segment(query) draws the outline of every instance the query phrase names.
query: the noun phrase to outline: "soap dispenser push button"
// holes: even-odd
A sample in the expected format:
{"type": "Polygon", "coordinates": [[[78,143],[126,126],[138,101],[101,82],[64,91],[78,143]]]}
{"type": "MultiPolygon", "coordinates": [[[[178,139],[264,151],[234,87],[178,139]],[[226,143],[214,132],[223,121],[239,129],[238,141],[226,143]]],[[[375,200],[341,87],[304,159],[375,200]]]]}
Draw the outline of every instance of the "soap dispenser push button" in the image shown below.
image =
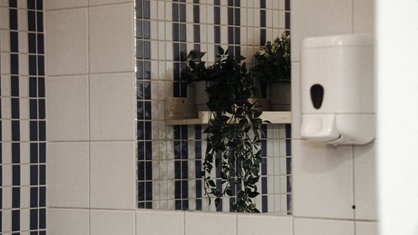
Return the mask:
{"type": "Polygon", "coordinates": [[[322,85],[318,84],[315,84],[311,87],[310,92],[311,100],[313,105],[315,109],[319,109],[321,108],[324,96],[324,89],[322,85]]]}

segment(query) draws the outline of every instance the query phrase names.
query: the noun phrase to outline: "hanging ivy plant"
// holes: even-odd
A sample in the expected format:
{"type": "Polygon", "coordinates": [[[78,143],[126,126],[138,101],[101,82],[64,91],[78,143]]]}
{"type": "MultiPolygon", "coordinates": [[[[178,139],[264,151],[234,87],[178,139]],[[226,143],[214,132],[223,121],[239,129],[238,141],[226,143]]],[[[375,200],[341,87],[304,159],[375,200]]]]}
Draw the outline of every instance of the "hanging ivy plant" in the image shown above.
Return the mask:
{"type": "Polygon", "coordinates": [[[225,197],[235,197],[235,201],[231,203],[231,208],[238,212],[259,212],[255,204],[255,197],[259,195],[257,184],[260,178],[260,166],[262,161],[261,138],[261,130],[263,121],[260,117],[262,111],[254,109],[254,104],[250,103],[248,100],[255,86],[254,81],[249,75],[245,63],[243,63],[244,57],[231,55],[219,46],[216,62],[208,67],[202,59],[205,53],[196,51],[191,51],[188,56],[188,64],[182,75],[187,82],[200,81],[205,81],[209,100],[207,104],[212,113],[207,127],[204,131],[207,135],[207,146],[202,167],[202,175],[204,182],[204,190],[210,201],[214,198],[216,208],[220,205],[221,200],[225,197]],[[222,187],[217,187],[214,170],[220,168],[222,187]]]}

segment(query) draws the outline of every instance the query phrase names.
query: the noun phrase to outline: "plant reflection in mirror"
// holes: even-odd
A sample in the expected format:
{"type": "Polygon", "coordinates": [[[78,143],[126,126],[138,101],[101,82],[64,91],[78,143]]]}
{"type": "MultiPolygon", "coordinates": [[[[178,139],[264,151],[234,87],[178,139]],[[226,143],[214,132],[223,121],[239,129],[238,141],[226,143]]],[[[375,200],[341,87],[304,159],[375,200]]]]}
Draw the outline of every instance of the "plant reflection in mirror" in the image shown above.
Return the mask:
{"type": "Polygon", "coordinates": [[[217,61],[208,67],[202,59],[205,53],[192,50],[188,56],[187,67],[182,73],[182,77],[186,82],[206,81],[206,90],[209,98],[207,105],[212,113],[211,118],[205,131],[207,135],[207,146],[202,167],[202,176],[204,180],[204,189],[210,203],[213,198],[217,208],[220,204],[221,200],[226,197],[233,198],[230,205],[233,210],[239,212],[259,212],[255,203],[255,198],[259,195],[257,184],[260,178],[260,167],[262,162],[261,133],[263,121],[260,117],[262,111],[254,109],[254,105],[248,101],[255,86],[254,81],[249,75],[242,56],[233,56],[219,46],[217,61]],[[215,169],[220,169],[222,186],[216,184],[215,169]]]}

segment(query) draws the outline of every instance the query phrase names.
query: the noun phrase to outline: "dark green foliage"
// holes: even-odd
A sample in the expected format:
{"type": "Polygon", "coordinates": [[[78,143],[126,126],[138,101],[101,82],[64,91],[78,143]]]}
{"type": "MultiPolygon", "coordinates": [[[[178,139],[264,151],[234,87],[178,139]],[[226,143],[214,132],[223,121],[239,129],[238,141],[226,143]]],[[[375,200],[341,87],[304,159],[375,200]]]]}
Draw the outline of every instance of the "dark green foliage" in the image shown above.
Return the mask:
{"type": "Polygon", "coordinates": [[[254,81],[249,75],[245,63],[241,62],[246,58],[239,56],[233,56],[219,47],[219,55],[215,63],[207,68],[202,59],[205,53],[195,51],[191,51],[188,56],[188,64],[182,75],[188,82],[199,81],[206,81],[206,90],[209,97],[208,106],[213,113],[205,131],[207,135],[207,147],[202,168],[205,192],[211,200],[215,196],[215,203],[217,207],[224,196],[236,197],[236,201],[230,206],[237,212],[259,212],[253,200],[259,194],[256,185],[260,178],[260,166],[262,161],[261,140],[261,129],[263,122],[260,117],[262,112],[254,109],[253,105],[248,100],[254,87],[254,81]],[[221,167],[222,191],[217,190],[213,169],[221,167]]]}
{"type": "Polygon", "coordinates": [[[255,58],[255,62],[254,66],[251,70],[251,74],[262,84],[260,85],[266,85],[270,83],[289,83],[291,74],[290,47],[290,36],[285,33],[282,33],[281,37],[277,37],[273,42],[268,41],[265,46],[260,49],[254,56],[255,58]]]}

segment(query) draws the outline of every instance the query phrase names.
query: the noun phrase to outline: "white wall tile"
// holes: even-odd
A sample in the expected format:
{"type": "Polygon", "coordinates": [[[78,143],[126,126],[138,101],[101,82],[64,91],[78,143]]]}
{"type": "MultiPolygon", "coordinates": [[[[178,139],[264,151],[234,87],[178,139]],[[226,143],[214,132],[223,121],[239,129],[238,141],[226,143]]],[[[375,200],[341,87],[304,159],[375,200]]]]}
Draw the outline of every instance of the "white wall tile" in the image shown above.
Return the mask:
{"type": "MultiPolygon", "coordinates": [[[[29,73],[29,56],[28,56],[21,54],[19,58],[19,74],[23,76],[27,76],[29,73]]],[[[23,44],[23,43],[27,44],[27,39],[26,41],[24,40],[19,39],[19,43],[19,44],[23,44]]],[[[19,34],[19,38],[23,35],[21,34],[19,34]]]]}
{"type": "MultiPolygon", "coordinates": [[[[0,39],[2,43],[0,45],[0,50],[6,52],[10,52],[10,35],[9,31],[8,31],[1,29],[0,32],[0,39]]],[[[0,11],[1,14],[3,12],[1,11],[0,11]]]]}
{"type": "Polygon", "coordinates": [[[292,72],[291,83],[291,101],[292,123],[292,129],[291,127],[292,134],[291,132],[292,139],[300,139],[301,137],[300,131],[301,123],[301,89],[301,78],[300,67],[301,69],[300,63],[292,63],[291,74],[292,72]]]}
{"type": "Polygon", "coordinates": [[[378,235],[378,223],[376,222],[356,222],[356,235],[378,235]]]}
{"type": "Polygon", "coordinates": [[[92,208],[104,208],[127,209],[135,209],[135,181],[136,177],[135,172],[135,142],[107,142],[105,143],[91,143],[90,147],[91,159],[90,177],[91,179],[90,203],[92,208]]]}
{"type": "MultiPolygon", "coordinates": [[[[3,16],[3,17],[0,23],[0,29],[4,29],[8,30],[9,28],[9,14],[8,3],[5,4],[7,4],[6,6],[8,7],[1,7],[0,10],[0,15],[3,16]]],[[[1,1],[2,3],[7,1],[1,1]]]]}
{"type": "Polygon", "coordinates": [[[185,212],[185,235],[193,235],[197,234],[202,235],[236,235],[236,214],[221,213],[223,214],[215,213],[211,213],[185,212]]]}
{"type": "MultiPolygon", "coordinates": [[[[20,230],[23,231],[28,231],[30,228],[30,210],[28,209],[20,209],[20,230]]],[[[23,235],[22,231],[20,234],[23,235]]],[[[28,193],[27,195],[29,195],[28,193]]]]}
{"type": "Polygon", "coordinates": [[[352,33],[352,1],[340,0],[296,0],[292,2],[292,13],[291,18],[292,48],[291,52],[292,56],[292,61],[300,61],[300,50],[302,41],[305,37],[347,33],[352,33]]]}
{"type": "Polygon", "coordinates": [[[53,235],[75,235],[73,234],[82,235],[89,235],[89,211],[80,209],[60,209],[50,208],[47,213],[48,213],[47,217],[48,221],[48,234],[53,235]]]}
{"type": "Polygon", "coordinates": [[[356,33],[373,33],[374,31],[374,10],[375,0],[353,0],[353,31],[356,33]]]}
{"type": "Polygon", "coordinates": [[[134,71],[134,36],[133,23],[134,19],[133,15],[134,9],[132,3],[128,3],[124,4],[110,5],[89,8],[89,41],[90,63],[90,72],[93,73],[115,72],[128,71],[134,71]]]}
{"type": "Polygon", "coordinates": [[[123,74],[114,74],[92,75],[90,77],[90,136],[92,140],[135,140],[135,77],[134,73],[125,73],[123,74]]]}
{"type": "Polygon", "coordinates": [[[164,234],[177,235],[184,235],[184,211],[168,211],[146,210],[141,210],[136,212],[136,235],[160,235],[164,234]]]}
{"type": "Polygon", "coordinates": [[[270,235],[280,234],[281,235],[293,235],[292,230],[292,217],[288,217],[273,215],[274,216],[268,215],[269,216],[261,215],[257,215],[237,214],[237,234],[242,235],[253,235],[257,234],[270,235]]]}
{"type": "Polygon", "coordinates": [[[4,208],[3,207],[2,214],[2,219],[1,224],[2,222],[2,229],[4,234],[11,235],[12,227],[12,214],[11,210],[4,210],[4,208]],[[5,233],[8,232],[10,233],[5,233]]]}
{"type": "MultiPolygon", "coordinates": [[[[28,53],[28,33],[26,32],[19,32],[18,36],[19,38],[19,52],[26,53],[28,53]]],[[[20,25],[19,26],[19,28],[23,28],[23,29],[27,28],[27,25],[22,26],[20,25]]],[[[27,68],[25,68],[25,74],[28,74],[27,68]]],[[[26,64],[27,62],[27,56],[25,60],[26,64]]],[[[22,61],[19,61],[19,63],[22,63],[22,61]]],[[[27,23],[27,17],[26,20],[26,25],[27,23]]],[[[20,22],[19,20],[19,22],[18,24],[20,24],[20,22]]],[[[18,69],[22,70],[21,68],[18,69]]],[[[18,73],[22,74],[21,72],[18,73]]],[[[26,66],[28,66],[27,64],[26,66]]]]}
{"type": "Polygon", "coordinates": [[[372,143],[362,146],[354,146],[354,153],[355,156],[354,161],[354,178],[355,192],[356,218],[359,219],[373,220],[377,220],[377,200],[376,165],[375,146],[373,141],[372,143]]]}
{"type": "MultiPolygon", "coordinates": [[[[2,113],[1,114],[3,119],[11,119],[11,100],[10,98],[6,98],[2,97],[1,104],[2,108],[1,106],[2,113]]],[[[4,139],[3,135],[2,137],[3,139],[1,140],[10,140],[8,139],[4,139]]],[[[9,130],[5,130],[9,132],[11,131],[9,130]]],[[[6,79],[9,80],[10,82],[10,79],[6,79]]],[[[11,138],[11,136],[8,137],[11,138]]],[[[4,133],[4,130],[3,131],[4,133]]]]}
{"type": "Polygon", "coordinates": [[[48,120],[47,125],[48,137],[50,141],[63,140],[89,140],[89,123],[88,80],[88,76],[66,76],[61,78],[53,77],[47,77],[47,90],[46,92],[48,101],[47,110],[47,114],[48,120]]]}
{"type": "MultiPolygon", "coordinates": [[[[18,11],[18,25],[19,29],[27,29],[28,27],[28,15],[26,11],[18,11]]],[[[21,7],[23,6],[20,4],[18,4],[19,9],[21,7]]],[[[19,52],[26,52],[28,51],[23,51],[19,50],[19,52]]],[[[19,41],[19,45],[21,42],[23,41],[19,41]]],[[[26,38],[25,40],[27,40],[26,38]]],[[[20,45],[19,46],[20,48],[20,45]]]]}
{"type": "Polygon", "coordinates": [[[59,9],[67,8],[82,7],[86,7],[88,3],[88,0],[70,0],[72,1],[64,0],[45,0],[44,2],[45,8],[48,12],[48,10],[59,9]]]}
{"type": "Polygon", "coordinates": [[[304,141],[293,140],[292,147],[293,154],[292,158],[293,196],[293,214],[296,216],[301,216],[331,218],[338,218],[353,219],[353,214],[352,206],[353,204],[353,171],[352,146],[336,147],[304,141]]]}
{"type": "Polygon", "coordinates": [[[93,210],[90,212],[91,230],[90,235],[135,235],[135,211],[119,211],[111,210],[113,211],[101,210],[93,210]]]}
{"type": "Polygon", "coordinates": [[[133,0],[89,0],[89,6],[102,5],[110,4],[125,3],[132,3],[135,1],[133,0]]]}
{"type": "MultiPolygon", "coordinates": [[[[12,174],[12,165],[3,165],[2,168],[2,186],[12,186],[12,177],[10,177],[12,174]]],[[[3,206],[5,206],[5,204],[8,206],[9,206],[9,204],[10,203],[5,203],[4,204],[4,200],[3,202],[3,206]]],[[[12,207],[5,207],[6,208],[10,208],[12,207]]],[[[6,201],[8,201],[7,199],[6,201]]]]}
{"type": "MultiPolygon", "coordinates": [[[[6,53],[2,53],[1,56],[1,64],[0,62],[1,69],[1,73],[4,74],[10,74],[10,55],[6,53]]],[[[2,94],[4,95],[3,92],[2,94]]]]}
{"type": "Polygon", "coordinates": [[[354,222],[350,221],[327,220],[313,219],[308,219],[294,218],[294,235],[354,235],[354,222]]]}
{"type": "Polygon", "coordinates": [[[88,72],[88,52],[87,21],[87,8],[79,8],[77,9],[72,9],[47,12],[45,21],[46,23],[46,32],[47,36],[45,40],[46,50],[46,70],[48,75],[79,74],[84,74],[88,72]]]}
{"type": "MultiPolygon", "coordinates": [[[[2,97],[9,96],[11,95],[11,80],[10,75],[3,75],[0,82],[1,84],[1,93],[2,97]]],[[[2,118],[4,119],[5,117],[3,116],[5,111],[10,112],[6,107],[2,105],[2,118]]],[[[1,70],[2,74],[6,72],[4,70],[3,72],[3,67],[1,67],[2,71],[1,70]]],[[[3,56],[7,54],[5,53],[1,55],[3,56]]],[[[0,58],[3,60],[3,57],[0,58]]],[[[7,117],[10,117],[10,113],[9,116],[7,117]]],[[[3,64],[0,65],[3,66],[3,64]]],[[[10,57],[9,55],[8,58],[10,57]]]]}
{"type": "Polygon", "coordinates": [[[89,206],[89,147],[88,143],[82,143],[69,142],[65,143],[48,143],[48,154],[47,156],[48,168],[47,174],[48,178],[48,206],[55,207],[72,207],[85,208],[89,206]]]}

